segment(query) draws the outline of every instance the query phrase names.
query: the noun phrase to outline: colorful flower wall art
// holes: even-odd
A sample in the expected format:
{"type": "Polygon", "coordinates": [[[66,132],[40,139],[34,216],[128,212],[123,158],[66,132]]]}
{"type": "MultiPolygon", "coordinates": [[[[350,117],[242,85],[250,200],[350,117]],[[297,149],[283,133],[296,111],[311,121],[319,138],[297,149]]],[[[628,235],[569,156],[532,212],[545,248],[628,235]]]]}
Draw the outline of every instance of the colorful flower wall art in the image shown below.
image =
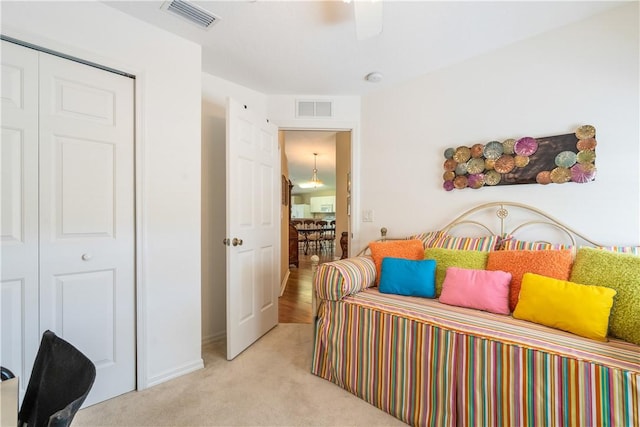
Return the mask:
{"type": "Polygon", "coordinates": [[[443,180],[443,188],[448,191],[467,188],[477,189],[486,186],[539,183],[540,184],[560,184],[568,182],[585,183],[595,180],[596,171],[595,162],[596,155],[595,150],[597,143],[595,137],[595,128],[590,125],[579,126],[575,133],[541,138],[524,137],[502,141],[491,141],[485,144],[475,144],[470,147],[462,146],[455,148],[447,148],[444,153],[445,158],[443,180]]]}

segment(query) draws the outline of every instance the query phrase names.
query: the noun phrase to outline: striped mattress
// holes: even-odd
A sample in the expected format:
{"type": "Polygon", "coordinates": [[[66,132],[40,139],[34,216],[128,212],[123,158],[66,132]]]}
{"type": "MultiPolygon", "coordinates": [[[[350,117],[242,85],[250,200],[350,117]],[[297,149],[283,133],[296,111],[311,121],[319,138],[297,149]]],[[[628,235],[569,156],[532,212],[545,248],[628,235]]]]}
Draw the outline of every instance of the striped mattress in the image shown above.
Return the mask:
{"type": "Polygon", "coordinates": [[[322,302],[316,328],[313,373],[331,381],[411,425],[455,426],[640,426],[640,347],[618,340],[599,342],[511,317],[441,304],[436,300],[378,293],[377,288],[370,288],[339,300],[322,302]]]}

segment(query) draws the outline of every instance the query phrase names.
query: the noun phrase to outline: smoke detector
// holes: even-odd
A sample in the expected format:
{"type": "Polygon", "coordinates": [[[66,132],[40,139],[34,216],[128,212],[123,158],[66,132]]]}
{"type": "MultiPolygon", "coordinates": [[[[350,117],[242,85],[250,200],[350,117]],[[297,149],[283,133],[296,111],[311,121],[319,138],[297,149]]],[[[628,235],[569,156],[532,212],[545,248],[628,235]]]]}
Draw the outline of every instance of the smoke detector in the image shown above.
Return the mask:
{"type": "Polygon", "coordinates": [[[365,80],[372,83],[378,83],[381,81],[382,81],[383,76],[382,75],[380,72],[371,72],[365,76],[365,80]]]}
{"type": "Polygon", "coordinates": [[[210,12],[190,2],[183,0],[169,0],[162,4],[161,9],[171,13],[197,26],[202,29],[208,30],[221,19],[221,18],[210,12]]]}

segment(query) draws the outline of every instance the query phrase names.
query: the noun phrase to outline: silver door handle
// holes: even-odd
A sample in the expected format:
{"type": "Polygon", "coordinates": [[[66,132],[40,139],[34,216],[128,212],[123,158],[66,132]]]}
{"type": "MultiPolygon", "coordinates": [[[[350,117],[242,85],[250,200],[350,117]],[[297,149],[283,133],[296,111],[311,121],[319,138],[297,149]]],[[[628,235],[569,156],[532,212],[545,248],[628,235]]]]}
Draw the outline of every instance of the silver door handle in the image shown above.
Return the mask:
{"type": "Polygon", "coordinates": [[[230,245],[230,239],[226,238],[224,238],[223,241],[223,245],[228,246],[230,245]]]}
{"type": "Polygon", "coordinates": [[[243,239],[233,238],[232,243],[233,246],[241,246],[243,243],[243,239]]]}
{"type": "Polygon", "coordinates": [[[89,261],[92,257],[90,254],[86,253],[81,256],[81,259],[85,261],[89,261]]]}

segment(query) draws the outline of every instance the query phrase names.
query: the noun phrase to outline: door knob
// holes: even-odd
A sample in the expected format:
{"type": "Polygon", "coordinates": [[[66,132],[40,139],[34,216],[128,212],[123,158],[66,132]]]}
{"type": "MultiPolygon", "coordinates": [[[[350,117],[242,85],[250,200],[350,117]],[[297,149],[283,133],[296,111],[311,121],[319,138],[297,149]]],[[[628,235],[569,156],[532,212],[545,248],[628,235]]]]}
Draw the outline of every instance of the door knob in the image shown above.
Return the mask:
{"type": "Polygon", "coordinates": [[[224,244],[222,245],[229,246],[230,244],[230,239],[226,238],[224,238],[222,243],[224,244]]]}
{"type": "Polygon", "coordinates": [[[243,239],[233,238],[232,243],[233,246],[241,246],[243,243],[243,239]]]}
{"type": "Polygon", "coordinates": [[[81,256],[81,258],[82,260],[87,261],[91,259],[93,257],[90,254],[86,253],[81,256]]]}

